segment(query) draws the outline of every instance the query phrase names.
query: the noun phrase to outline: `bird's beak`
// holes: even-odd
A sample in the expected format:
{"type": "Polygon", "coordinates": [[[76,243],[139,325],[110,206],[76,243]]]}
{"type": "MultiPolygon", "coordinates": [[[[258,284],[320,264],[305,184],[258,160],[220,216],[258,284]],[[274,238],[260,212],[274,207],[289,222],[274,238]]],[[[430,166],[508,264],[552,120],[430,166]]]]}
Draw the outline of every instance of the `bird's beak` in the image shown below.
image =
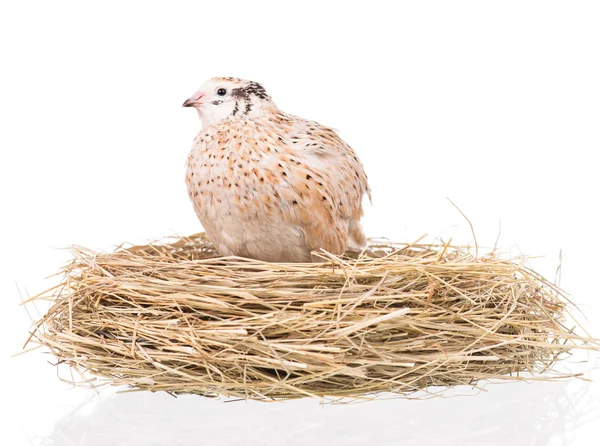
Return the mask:
{"type": "Polygon", "coordinates": [[[202,99],[205,95],[201,93],[195,93],[193,96],[188,99],[183,103],[182,107],[196,107],[202,104],[202,99]]]}

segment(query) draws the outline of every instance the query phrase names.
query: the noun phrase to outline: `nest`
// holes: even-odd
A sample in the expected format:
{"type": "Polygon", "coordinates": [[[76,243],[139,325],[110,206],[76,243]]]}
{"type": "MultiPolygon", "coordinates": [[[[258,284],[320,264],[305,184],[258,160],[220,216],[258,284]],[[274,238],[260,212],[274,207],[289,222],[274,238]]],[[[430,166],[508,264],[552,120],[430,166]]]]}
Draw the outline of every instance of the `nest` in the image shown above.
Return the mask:
{"type": "Polygon", "coordinates": [[[323,263],[301,264],[270,263],[236,257],[220,258],[203,233],[166,242],[119,248],[113,253],[100,253],[78,247],[73,248],[74,259],[65,268],[61,284],[31,300],[51,299],[52,307],[36,325],[30,339],[48,348],[58,359],[80,373],[81,381],[129,386],[138,389],[265,400],[311,397],[364,397],[387,391],[406,396],[430,386],[474,385],[481,379],[522,379],[522,373],[543,379],[569,375],[549,373],[552,365],[573,347],[590,348],[591,339],[577,334],[578,325],[566,317],[567,299],[563,291],[520,262],[501,259],[493,253],[477,257],[466,246],[372,243],[361,254],[337,256],[319,252],[323,263]]]}

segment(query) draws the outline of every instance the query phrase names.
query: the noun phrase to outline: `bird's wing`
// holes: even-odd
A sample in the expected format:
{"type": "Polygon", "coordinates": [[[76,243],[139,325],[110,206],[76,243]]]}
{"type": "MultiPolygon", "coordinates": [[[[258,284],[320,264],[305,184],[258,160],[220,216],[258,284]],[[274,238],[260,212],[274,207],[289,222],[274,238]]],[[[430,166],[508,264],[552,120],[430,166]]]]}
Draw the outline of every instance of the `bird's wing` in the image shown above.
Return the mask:
{"type": "Polygon", "coordinates": [[[285,219],[297,223],[304,232],[311,250],[321,248],[334,253],[341,253],[345,250],[348,239],[348,227],[350,221],[358,222],[363,213],[362,200],[364,193],[370,198],[370,190],[365,172],[354,150],[340,138],[334,130],[314,122],[293,117],[292,124],[280,144],[283,150],[276,155],[281,160],[277,167],[286,170],[287,181],[277,188],[282,200],[285,219]]]}
{"type": "Polygon", "coordinates": [[[338,198],[338,212],[345,218],[362,215],[362,197],[365,193],[371,200],[371,194],[366,174],[362,165],[355,152],[346,142],[341,139],[335,130],[312,121],[300,120],[301,124],[297,126],[297,130],[291,134],[292,143],[303,151],[308,159],[317,166],[323,166],[322,170],[332,174],[332,185],[338,185],[343,189],[330,191],[338,198]]]}

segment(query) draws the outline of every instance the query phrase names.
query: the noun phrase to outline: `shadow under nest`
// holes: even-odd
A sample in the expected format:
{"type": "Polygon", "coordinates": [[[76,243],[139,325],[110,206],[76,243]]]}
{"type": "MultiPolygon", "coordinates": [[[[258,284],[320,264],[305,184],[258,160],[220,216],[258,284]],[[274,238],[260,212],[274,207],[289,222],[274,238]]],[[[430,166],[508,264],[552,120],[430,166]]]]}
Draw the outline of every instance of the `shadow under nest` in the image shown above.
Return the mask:
{"type": "Polygon", "coordinates": [[[500,258],[493,253],[477,257],[466,247],[443,244],[398,244],[372,241],[364,253],[340,256],[320,252],[323,262],[307,264],[270,263],[240,258],[220,258],[203,233],[142,246],[122,247],[109,254],[73,247],[73,261],[64,268],[61,283],[31,300],[50,300],[53,306],[36,324],[29,341],[46,346],[58,360],[79,374],[78,382],[95,385],[105,384],[126,385],[138,389],[264,400],[276,400],[306,397],[370,397],[383,391],[407,396],[431,386],[473,385],[485,379],[522,379],[521,373],[544,379],[573,376],[550,371],[553,364],[573,348],[595,348],[593,340],[576,332],[582,330],[566,311],[568,300],[563,291],[520,262],[500,258]]]}

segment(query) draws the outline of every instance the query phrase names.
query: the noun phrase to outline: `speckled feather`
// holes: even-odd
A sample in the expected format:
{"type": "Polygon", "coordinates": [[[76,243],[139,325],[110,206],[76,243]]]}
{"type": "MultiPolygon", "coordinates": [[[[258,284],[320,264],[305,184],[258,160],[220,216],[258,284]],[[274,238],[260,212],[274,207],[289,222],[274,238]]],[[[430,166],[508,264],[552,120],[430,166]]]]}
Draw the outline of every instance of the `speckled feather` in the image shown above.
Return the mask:
{"type": "Polygon", "coordinates": [[[362,215],[362,197],[370,192],[364,170],[354,151],[330,128],[280,111],[259,84],[234,78],[215,78],[208,82],[189,100],[202,102],[197,107],[201,118],[206,124],[196,137],[187,161],[186,184],[196,213],[211,240],[222,255],[235,255],[270,261],[299,262],[314,260],[310,253],[321,248],[339,255],[348,248],[359,249],[367,242],[359,222],[362,215]],[[225,89],[231,98],[214,99],[210,92],[225,89]],[[230,113],[216,112],[215,107],[229,106],[230,113]],[[206,103],[213,107],[207,110],[206,103]]]}

